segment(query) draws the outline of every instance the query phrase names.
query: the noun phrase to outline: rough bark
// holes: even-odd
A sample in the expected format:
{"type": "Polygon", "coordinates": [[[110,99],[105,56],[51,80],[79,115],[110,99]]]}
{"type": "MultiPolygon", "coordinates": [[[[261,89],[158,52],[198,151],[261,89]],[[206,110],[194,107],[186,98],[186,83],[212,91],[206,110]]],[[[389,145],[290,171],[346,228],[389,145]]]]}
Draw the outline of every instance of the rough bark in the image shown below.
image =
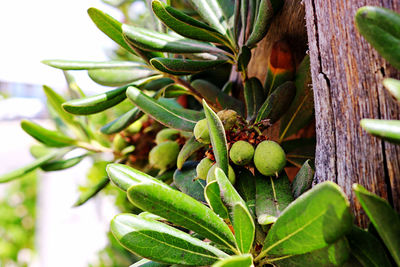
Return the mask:
{"type": "Polygon", "coordinates": [[[349,0],[345,1],[331,0],[304,0],[305,6],[315,103],[317,138],[316,171],[315,182],[330,180],[338,183],[349,197],[358,224],[365,226],[367,222],[366,218],[358,203],[355,199],[352,190],[352,183],[360,183],[368,189],[387,199],[400,211],[400,146],[396,146],[370,136],[360,128],[359,121],[363,118],[399,119],[399,109],[397,104],[382,86],[383,77],[395,77],[399,74],[386,63],[368,43],[357,32],[354,22],[354,16],[357,9],[365,5],[377,5],[400,11],[400,2],[396,0],[349,0]]]}

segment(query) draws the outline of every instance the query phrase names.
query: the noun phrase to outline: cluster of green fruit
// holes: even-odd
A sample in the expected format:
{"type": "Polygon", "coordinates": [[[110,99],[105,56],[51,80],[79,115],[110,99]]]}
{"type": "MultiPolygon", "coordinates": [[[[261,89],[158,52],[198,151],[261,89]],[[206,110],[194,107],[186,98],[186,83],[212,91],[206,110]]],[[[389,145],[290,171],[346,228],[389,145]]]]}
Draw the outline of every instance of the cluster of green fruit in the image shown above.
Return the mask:
{"type": "MultiPolygon", "coordinates": [[[[286,156],[284,151],[278,143],[268,140],[263,141],[258,144],[255,149],[251,143],[240,139],[232,144],[229,153],[230,160],[236,165],[241,166],[249,166],[253,162],[256,169],[262,174],[266,176],[270,176],[277,175],[284,167],[286,163],[286,156]]],[[[206,180],[208,184],[215,179],[214,175],[214,171],[217,166],[212,160],[206,157],[200,161],[196,169],[198,178],[206,180]]],[[[198,121],[194,129],[194,135],[197,141],[207,144],[211,143],[207,119],[198,121]]],[[[217,115],[221,120],[226,131],[231,130],[237,123],[237,113],[231,110],[224,110],[217,113],[217,115]]],[[[233,185],[235,181],[235,174],[232,167],[229,166],[228,177],[233,185]]]]}

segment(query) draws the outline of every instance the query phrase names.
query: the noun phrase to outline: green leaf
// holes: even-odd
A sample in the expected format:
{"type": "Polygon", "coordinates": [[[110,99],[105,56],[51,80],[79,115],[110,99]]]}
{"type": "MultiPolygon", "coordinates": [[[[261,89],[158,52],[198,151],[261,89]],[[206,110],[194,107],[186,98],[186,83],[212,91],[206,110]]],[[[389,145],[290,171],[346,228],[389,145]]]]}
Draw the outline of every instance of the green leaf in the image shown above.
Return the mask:
{"type": "Polygon", "coordinates": [[[189,115],[185,113],[186,109],[171,109],[171,107],[166,107],[165,103],[161,103],[148,96],[144,94],[138,89],[132,86],[127,89],[127,95],[130,100],[145,113],[149,114],[151,116],[159,122],[169,127],[186,131],[193,131],[194,128],[197,121],[194,117],[189,115]]]}
{"type": "Polygon", "coordinates": [[[345,236],[334,243],[326,247],[305,254],[297,255],[286,257],[281,257],[284,259],[278,260],[270,260],[274,265],[280,267],[287,267],[316,266],[314,267],[321,266],[327,267],[330,266],[342,266],[346,262],[350,255],[350,248],[345,236]]]}
{"type": "Polygon", "coordinates": [[[193,231],[215,242],[235,251],[235,242],[234,237],[228,226],[224,222],[221,218],[210,209],[191,197],[181,192],[159,184],[140,183],[132,186],[127,190],[128,199],[136,206],[145,211],[147,211],[162,217],[169,221],[193,231]]]}
{"type": "Polygon", "coordinates": [[[63,147],[75,145],[77,141],[57,131],[55,131],[49,130],[33,122],[26,120],[22,120],[21,123],[21,128],[27,133],[40,142],[50,147],[63,147]]]}
{"type": "Polygon", "coordinates": [[[129,44],[144,50],[151,51],[156,51],[174,53],[178,54],[195,53],[217,53],[226,54],[226,52],[208,43],[188,39],[178,35],[174,35],[162,33],[142,28],[124,24],[122,27],[123,32],[129,44]]]}
{"type": "Polygon", "coordinates": [[[284,150],[286,154],[287,161],[288,161],[297,167],[301,168],[304,163],[309,159],[313,161],[315,159],[315,155],[316,139],[314,138],[301,138],[299,139],[295,139],[286,141],[280,144],[284,150]]]}
{"type": "Polygon", "coordinates": [[[206,185],[206,181],[201,179],[196,179],[197,176],[196,169],[198,162],[189,161],[184,164],[181,169],[177,169],[174,174],[174,185],[182,192],[188,195],[201,202],[205,202],[204,193],[204,189],[206,185]]]}
{"type": "Polygon", "coordinates": [[[64,98],[49,87],[44,85],[43,88],[45,94],[47,98],[49,104],[65,123],[76,126],[76,123],[74,119],[73,115],[66,112],[62,109],[62,104],[67,101],[64,98]]]}
{"type": "Polygon", "coordinates": [[[269,119],[271,124],[280,119],[284,114],[288,112],[288,108],[294,101],[296,93],[296,89],[293,82],[286,82],[280,86],[275,90],[272,93],[265,101],[259,109],[255,122],[259,122],[265,119],[269,119]]]}
{"type": "Polygon", "coordinates": [[[83,155],[66,159],[54,160],[51,161],[42,165],[41,168],[44,171],[55,171],[67,169],[72,167],[80,163],[88,154],[88,153],[83,155]]]}
{"type": "Polygon", "coordinates": [[[109,177],[112,182],[118,187],[124,191],[126,191],[132,186],[141,183],[146,183],[151,184],[156,183],[168,187],[167,185],[163,183],[159,180],[149,175],[137,170],[127,166],[123,164],[108,164],[106,170],[109,177]]]}
{"type": "Polygon", "coordinates": [[[62,60],[45,60],[41,62],[52,67],[64,70],[81,70],[104,69],[128,68],[143,67],[144,65],[143,63],[128,61],[106,61],[102,62],[90,61],[84,61],[62,60]]]}
{"type": "Polygon", "coordinates": [[[287,175],[275,179],[271,177],[266,177],[259,174],[256,177],[256,212],[259,225],[267,225],[275,222],[276,220],[287,206],[293,201],[293,197],[291,191],[290,184],[287,175]]]}
{"type": "Polygon", "coordinates": [[[352,253],[360,263],[364,266],[374,266],[379,267],[392,266],[387,256],[384,248],[378,240],[371,234],[355,226],[353,226],[352,230],[347,236],[351,249],[352,253]]]}
{"type": "Polygon", "coordinates": [[[222,169],[227,176],[228,174],[228,168],[229,164],[228,153],[227,141],[224,127],[221,121],[215,112],[209,107],[203,98],[203,106],[205,115],[206,115],[209,132],[212,146],[214,155],[216,160],[216,164],[218,164],[218,167],[222,169]]]}
{"type": "Polygon", "coordinates": [[[232,221],[235,233],[235,237],[239,248],[242,253],[249,253],[252,247],[254,241],[255,233],[255,227],[253,219],[247,207],[240,203],[236,203],[232,210],[232,221]]]}
{"type": "MultiPolygon", "coordinates": [[[[249,11],[249,0],[240,0],[239,2],[240,8],[241,24],[241,28],[243,32],[243,38],[242,43],[245,44],[248,36],[247,31],[247,26],[249,11]]],[[[242,47],[246,47],[247,48],[246,46],[242,46],[242,47]]]]}
{"type": "Polygon", "coordinates": [[[170,265],[159,263],[152,261],[151,261],[147,259],[143,259],[129,266],[130,267],[166,267],[170,266],[170,265]]]}
{"type": "Polygon", "coordinates": [[[169,28],[181,35],[187,37],[191,39],[223,44],[229,41],[221,34],[214,29],[203,23],[170,6],[166,5],[162,2],[157,0],[152,2],[152,7],[153,11],[158,18],[169,28]]]}
{"type": "Polygon", "coordinates": [[[253,30],[248,39],[245,46],[252,47],[264,38],[268,31],[270,26],[271,21],[274,15],[279,12],[282,7],[284,3],[284,0],[260,0],[257,16],[254,25],[253,30]]]}
{"type": "Polygon", "coordinates": [[[400,80],[398,80],[390,78],[386,78],[385,80],[384,78],[383,84],[388,91],[395,97],[397,101],[400,101],[400,80]]]}
{"type": "Polygon", "coordinates": [[[307,125],[313,119],[314,115],[314,107],[311,76],[310,67],[310,58],[308,54],[303,60],[299,66],[295,75],[296,95],[293,101],[288,110],[281,120],[280,136],[280,140],[283,140],[284,138],[296,133],[307,125]]]}
{"type": "Polygon", "coordinates": [[[260,110],[261,106],[262,106],[265,99],[265,96],[261,82],[256,78],[254,77],[245,81],[244,86],[244,95],[246,106],[247,115],[247,119],[248,121],[252,120],[256,117],[260,110]]]}
{"type": "Polygon", "coordinates": [[[245,254],[243,255],[237,255],[229,257],[225,259],[219,261],[212,265],[212,267],[249,267],[253,266],[253,259],[251,254],[245,254]]]}
{"type": "Polygon", "coordinates": [[[400,216],[392,208],[387,201],[368,191],[360,185],[354,183],[353,188],[355,193],[358,200],[366,213],[388,249],[396,263],[400,266],[400,216]]]}
{"type": "Polygon", "coordinates": [[[364,6],[358,10],[355,16],[356,25],[359,31],[372,46],[388,61],[396,68],[400,70],[400,51],[398,48],[400,41],[400,15],[393,11],[382,7],[364,6]]]}
{"type": "Polygon", "coordinates": [[[180,169],[181,169],[183,165],[189,157],[202,148],[206,145],[199,142],[198,142],[194,136],[192,136],[187,140],[185,144],[180,151],[177,158],[177,168],[180,169]]]}
{"type": "Polygon", "coordinates": [[[202,79],[196,79],[190,84],[206,101],[219,109],[230,109],[234,110],[240,114],[243,114],[243,106],[242,102],[230,96],[226,93],[221,90],[216,86],[210,82],[202,79]]]}
{"type": "Polygon", "coordinates": [[[118,241],[127,249],[141,256],[155,261],[172,264],[197,265],[208,265],[212,264],[219,259],[227,256],[225,253],[185,233],[163,223],[142,218],[136,215],[126,214],[119,214],[111,221],[111,231],[118,241]]]}
{"type": "Polygon", "coordinates": [[[238,71],[245,71],[247,68],[252,56],[251,51],[247,46],[242,46],[238,55],[237,60],[238,71]]]}
{"type": "Polygon", "coordinates": [[[92,80],[101,85],[108,86],[122,86],[127,84],[150,76],[156,73],[151,70],[144,68],[132,68],[128,69],[126,68],[124,69],[93,69],[88,71],[88,75],[92,80]]]}
{"type": "Polygon", "coordinates": [[[237,178],[235,183],[235,187],[239,194],[247,203],[253,201],[255,201],[256,195],[256,177],[247,169],[243,167],[238,167],[240,168],[235,168],[235,173],[237,178]]]}
{"type": "Polygon", "coordinates": [[[297,198],[302,194],[311,188],[314,175],[314,171],[310,165],[310,160],[307,160],[303,165],[297,174],[292,183],[291,188],[292,186],[292,191],[294,198],[297,198]]]}
{"type": "Polygon", "coordinates": [[[270,255],[269,258],[308,253],[314,250],[323,248],[333,243],[351,230],[353,217],[350,212],[349,203],[339,186],[331,182],[324,182],[316,186],[298,198],[287,207],[271,228],[266,238],[262,251],[259,255],[256,260],[261,260],[265,255],[270,255]]]}
{"type": "Polygon", "coordinates": [[[100,130],[103,134],[107,134],[108,135],[112,134],[117,133],[125,129],[134,122],[142,116],[143,114],[139,108],[135,107],[130,110],[119,117],[113,121],[103,126],[100,130]]]}
{"type": "Polygon", "coordinates": [[[44,164],[50,161],[67,153],[69,151],[65,150],[60,150],[62,151],[54,151],[43,156],[37,159],[31,163],[27,165],[17,169],[5,174],[0,175],[0,183],[4,183],[19,178],[28,173],[38,168],[44,164]]]}
{"type": "Polygon", "coordinates": [[[61,106],[65,109],[64,110],[72,114],[79,115],[88,115],[98,113],[116,105],[123,101],[126,97],[125,93],[127,89],[130,85],[127,86],[121,87],[104,93],[89,97],[78,99],[72,100],[65,103],[61,106]]]}
{"type": "Polygon", "coordinates": [[[204,192],[205,198],[211,209],[222,218],[225,219],[229,219],[229,216],[228,211],[226,207],[222,201],[220,194],[220,190],[218,184],[216,180],[214,180],[206,185],[204,192]]]}
{"type": "Polygon", "coordinates": [[[157,57],[150,60],[150,64],[156,69],[162,72],[174,75],[187,75],[203,71],[217,66],[227,62],[227,59],[211,60],[195,60],[176,58],[161,58],[157,57]]]}
{"type": "Polygon", "coordinates": [[[95,8],[89,8],[87,12],[92,20],[100,30],[104,33],[114,41],[129,52],[133,54],[137,54],[136,53],[125,41],[122,32],[122,23],[121,23],[113,18],[107,14],[95,8]]]}
{"type": "Polygon", "coordinates": [[[83,205],[85,203],[96,195],[109,184],[110,179],[109,181],[108,177],[105,177],[101,179],[100,178],[99,182],[92,186],[91,188],[84,192],[80,194],[79,198],[78,199],[74,204],[73,206],[76,207],[83,205]]]}
{"type": "Polygon", "coordinates": [[[400,142],[400,121],[396,120],[389,120],[367,119],[362,119],[360,122],[361,127],[368,132],[368,133],[388,141],[399,144],[400,142]]]}

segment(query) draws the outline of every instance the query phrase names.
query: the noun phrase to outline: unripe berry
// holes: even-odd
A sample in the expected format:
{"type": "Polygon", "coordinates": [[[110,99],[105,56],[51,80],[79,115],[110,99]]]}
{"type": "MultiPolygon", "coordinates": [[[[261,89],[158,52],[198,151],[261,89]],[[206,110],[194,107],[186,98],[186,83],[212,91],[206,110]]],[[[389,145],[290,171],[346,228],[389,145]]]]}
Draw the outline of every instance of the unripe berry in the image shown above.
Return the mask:
{"type": "Polygon", "coordinates": [[[233,144],[230,150],[230,158],[234,164],[241,166],[249,164],[253,158],[254,153],[254,149],[252,145],[250,143],[240,140],[242,141],[238,141],[233,144]]]}
{"type": "Polygon", "coordinates": [[[254,157],[254,162],[255,166],[260,173],[267,176],[277,175],[284,167],[286,163],[286,156],[284,151],[279,144],[273,141],[264,141],[259,143],[255,150],[254,157]]]}
{"type": "MultiPolygon", "coordinates": [[[[217,164],[214,164],[209,170],[207,176],[207,183],[209,183],[215,180],[216,180],[215,174],[215,170],[217,166],[217,164]]],[[[228,178],[231,183],[234,184],[236,179],[235,173],[232,167],[229,164],[228,173],[228,178]]]]}
{"type": "Polygon", "coordinates": [[[166,170],[174,166],[175,166],[179,152],[179,144],[173,141],[166,141],[156,146],[150,151],[149,156],[149,163],[154,167],[161,170],[166,170]]]}
{"type": "Polygon", "coordinates": [[[207,121],[206,119],[202,119],[196,123],[194,130],[194,135],[197,141],[201,143],[208,144],[210,144],[210,137],[208,128],[207,121]]]}
{"type": "Polygon", "coordinates": [[[132,135],[140,132],[143,126],[143,124],[141,120],[138,120],[136,121],[129,126],[125,131],[130,134],[132,134],[132,135]]]}
{"type": "Polygon", "coordinates": [[[167,141],[174,141],[179,138],[180,133],[178,130],[174,129],[170,129],[166,128],[167,129],[163,129],[157,133],[156,138],[156,144],[160,144],[167,141]]]}
{"type": "Polygon", "coordinates": [[[217,114],[224,126],[224,128],[225,130],[229,130],[236,124],[237,120],[237,112],[233,111],[235,110],[231,110],[227,109],[229,110],[222,110],[217,113],[217,114]]]}
{"type": "Polygon", "coordinates": [[[207,179],[207,176],[208,172],[212,166],[213,164],[213,162],[208,158],[203,158],[199,163],[196,168],[197,175],[197,179],[198,178],[205,180],[207,179]]]}
{"type": "Polygon", "coordinates": [[[113,147],[115,151],[120,152],[126,147],[127,147],[129,143],[119,134],[118,134],[114,137],[113,142],[113,147]]]}

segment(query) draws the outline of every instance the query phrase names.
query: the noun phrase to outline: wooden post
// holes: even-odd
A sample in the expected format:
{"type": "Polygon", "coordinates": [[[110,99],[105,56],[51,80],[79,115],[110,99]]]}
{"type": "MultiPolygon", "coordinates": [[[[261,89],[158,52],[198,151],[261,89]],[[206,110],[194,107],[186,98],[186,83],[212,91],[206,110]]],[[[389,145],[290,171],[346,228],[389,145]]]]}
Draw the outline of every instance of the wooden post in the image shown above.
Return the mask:
{"type": "Polygon", "coordinates": [[[400,0],[304,0],[308,35],[315,104],[317,139],[316,170],[315,182],[320,182],[328,180],[338,183],[349,197],[359,225],[366,226],[367,220],[354,196],[352,189],[352,183],[360,183],[368,189],[387,199],[400,211],[400,146],[393,145],[370,136],[360,127],[359,121],[364,118],[399,119],[400,110],[398,105],[382,86],[383,77],[398,77],[398,72],[388,65],[365,40],[359,34],[354,23],[354,16],[357,9],[365,5],[376,5],[400,11],[400,0]]]}

